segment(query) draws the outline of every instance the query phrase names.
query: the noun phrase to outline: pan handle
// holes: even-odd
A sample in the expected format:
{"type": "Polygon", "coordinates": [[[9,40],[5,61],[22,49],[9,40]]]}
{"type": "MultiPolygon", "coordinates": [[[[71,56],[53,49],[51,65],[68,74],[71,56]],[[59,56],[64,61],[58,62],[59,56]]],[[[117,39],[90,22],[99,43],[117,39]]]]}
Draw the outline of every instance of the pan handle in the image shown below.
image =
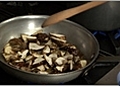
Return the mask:
{"type": "Polygon", "coordinates": [[[87,75],[89,70],[93,68],[96,62],[93,62],[91,65],[84,69],[83,70],[81,74],[79,75],[82,77],[86,80],[87,84],[91,85],[92,83],[93,85],[92,81],[88,75],[87,75]]]}

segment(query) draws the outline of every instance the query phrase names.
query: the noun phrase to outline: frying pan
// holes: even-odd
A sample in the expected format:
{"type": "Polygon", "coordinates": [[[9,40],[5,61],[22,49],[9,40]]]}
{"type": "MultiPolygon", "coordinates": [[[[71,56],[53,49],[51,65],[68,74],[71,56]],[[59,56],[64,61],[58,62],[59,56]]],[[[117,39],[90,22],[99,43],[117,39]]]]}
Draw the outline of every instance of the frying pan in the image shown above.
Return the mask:
{"type": "Polygon", "coordinates": [[[19,37],[21,33],[30,34],[31,34],[40,29],[41,29],[41,25],[45,19],[49,17],[50,16],[42,15],[28,15],[26,16],[20,16],[9,19],[4,21],[0,23],[0,67],[2,68],[8,73],[22,80],[34,83],[43,84],[58,84],[67,82],[72,80],[76,78],[86,69],[93,64],[98,56],[99,52],[99,45],[95,37],[85,28],[78,24],[68,20],[64,20],[56,24],[52,25],[48,27],[43,28],[43,32],[47,33],[52,32],[57,33],[61,33],[67,36],[67,41],[77,46],[78,49],[84,54],[86,58],[88,63],[84,68],[73,71],[67,73],[55,74],[45,74],[47,75],[40,74],[36,74],[31,72],[27,72],[14,68],[6,63],[2,55],[2,51],[4,46],[10,39],[15,37],[19,37]]]}

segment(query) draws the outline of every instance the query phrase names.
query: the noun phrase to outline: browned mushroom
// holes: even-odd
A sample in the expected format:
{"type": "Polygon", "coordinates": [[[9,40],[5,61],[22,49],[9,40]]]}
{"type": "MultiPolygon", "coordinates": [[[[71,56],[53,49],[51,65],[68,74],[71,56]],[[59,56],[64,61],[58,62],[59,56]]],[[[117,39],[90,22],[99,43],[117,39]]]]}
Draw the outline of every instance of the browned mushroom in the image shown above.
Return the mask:
{"type": "Polygon", "coordinates": [[[39,45],[35,43],[29,43],[29,49],[32,50],[39,50],[44,48],[46,46],[42,45],[39,45]]]}
{"type": "Polygon", "coordinates": [[[24,42],[27,43],[29,41],[36,41],[37,39],[37,37],[35,36],[31,36],[26,34],[22,34],[21,36],[24,42]]]}
{"type": "Polygon", "coordinates": [[[44,43],[48,41],[49,40],[49,36],[45,33],[40,33],[36,35],[38,40],[40,43],[44,43]]]}

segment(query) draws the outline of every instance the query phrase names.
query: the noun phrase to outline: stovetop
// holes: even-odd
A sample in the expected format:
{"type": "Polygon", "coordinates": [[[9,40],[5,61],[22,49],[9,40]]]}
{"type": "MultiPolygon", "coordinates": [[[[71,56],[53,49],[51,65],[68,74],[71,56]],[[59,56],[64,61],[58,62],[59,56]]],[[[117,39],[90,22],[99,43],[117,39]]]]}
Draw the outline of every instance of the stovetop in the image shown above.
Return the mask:
{"type": "MultiPolygon", "coordinates": [[[[88,68],[86,72],[82,74],[77,78],[69,82],[65,83],[60,83],[60,85],[93,85],[97,84],[101,85],[108,84],[117,84],[117,80],[116,80],[118,72],[119,72],[120,64],[119,65],[120,59],[120,29],[115,29],[117,30],[107,32],[103,31],[90,31],[97,39],[99,43],[100,47],[100,53],[97,60],[96,61],[93,65],[92,67],[88,68]]],[[[8,2],[0,2],[0,22],[5,20],[16,16],[27,15],[50,15],[65,9],[67,8],[66,3],[67,2],[36,2],[26,2],[18,1],[20,2],[11,1],[8,2]]],[[[14,77],[8,74],[3,70],[0,67],[0,84],[3,85],[36,85],[35,83],[29,82],[24,81],[14,77]]],[[[84,3],[86,2],[81,2],[81,4],[84,3]]]]}

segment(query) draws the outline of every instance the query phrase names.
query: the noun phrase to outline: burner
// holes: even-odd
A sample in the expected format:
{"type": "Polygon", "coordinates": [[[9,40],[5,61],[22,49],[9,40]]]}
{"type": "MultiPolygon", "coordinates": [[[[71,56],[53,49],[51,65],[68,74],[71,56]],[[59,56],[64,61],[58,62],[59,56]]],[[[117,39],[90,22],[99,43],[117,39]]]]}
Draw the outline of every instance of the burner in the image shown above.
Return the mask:
{"type": "Polygon", "coordinates": [[[100,45],[101,50],[107,51],[108,52],[114,55],[120,55],[120,29],[116,29],[118,30],[109,31],[111,32],[99,31],[91,31],[93,34],[97,39],[100,45]]]}
{"type": "Polygon", "coordinates": [[[97,31],[93,32],[93,34],[94,36],[98,34],[105,36],[106,36],[106,33],[101,31],[97,31]]]}
{"type": "Polygon", "coordinates": [[[114,45],[116,51],[116,55],[120,55],[120,29],[116,29],[118,30],[114,30],[112,31],[108,34],[111,40],[113,45],[114,45]]]}
{"type": "Polygon", "coordinates": [[[115,37],[113,38],[118,39],[120,38],[120,29],[118,29],[116,35],[115,33],[115,37]]]}
{"type": "Polygon", "coordinates": [[[97,39],[99,43],[101,51],[105,51],[113,55],[116,55],[116,51],[114,45],[113,45],[111,40],[108,35],[108,32],[100,31],[91,31],[91,32],[97,39]]]}

